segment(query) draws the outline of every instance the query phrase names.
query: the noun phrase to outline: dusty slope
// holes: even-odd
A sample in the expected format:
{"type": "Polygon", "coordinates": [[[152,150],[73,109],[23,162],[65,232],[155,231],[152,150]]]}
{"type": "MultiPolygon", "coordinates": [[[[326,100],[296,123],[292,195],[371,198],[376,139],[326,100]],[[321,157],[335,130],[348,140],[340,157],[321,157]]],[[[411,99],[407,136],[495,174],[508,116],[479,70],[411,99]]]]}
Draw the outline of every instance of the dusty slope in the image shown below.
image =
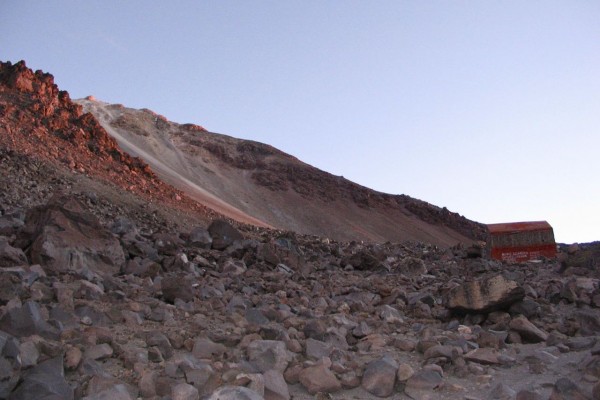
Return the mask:
{"type": "Polygon", "coordinates": [[[172,123],[165,118],[149,110],[135,110],[119,105],[112,105],[89,98],[76,101],[87,111],[95,115],[105,129],[118,141],[120,146],[132,155],[142,157],[162,179],[210,207],[233,218],[239,218],[240,214],[247,215],[277,228],[311,234],[328,236],[340,240],[396,241],[413,240],[448,246],[461,242],[466,243],[482,236],[481,226],[458,215],[404,195],[396,196],[376,192],[314,168],[270,146],[209,132],[197,125],[172,123]]]}

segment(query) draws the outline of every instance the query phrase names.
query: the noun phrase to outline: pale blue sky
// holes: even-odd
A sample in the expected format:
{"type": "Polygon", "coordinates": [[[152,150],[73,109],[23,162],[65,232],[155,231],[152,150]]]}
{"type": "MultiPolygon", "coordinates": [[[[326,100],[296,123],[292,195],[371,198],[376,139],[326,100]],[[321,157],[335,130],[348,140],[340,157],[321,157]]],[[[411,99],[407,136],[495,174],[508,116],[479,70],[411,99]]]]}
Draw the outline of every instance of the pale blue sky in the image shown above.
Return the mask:
{"type": "Polygon", "coordinates": [[[396,194],[404,193],[485,223],[546,219],[553,225],[558,242],[600,241],[600,2],[596,1],[245,1],[0,1],[0,59],[14,62],[25,59],[29,67],[53,73],[57,84],[76,98],[93,95],[101,100],[138,108],[149,108],[176,122],[194,122],[212,131],[268,143],[319,168],[380,191],[396,194]]]}

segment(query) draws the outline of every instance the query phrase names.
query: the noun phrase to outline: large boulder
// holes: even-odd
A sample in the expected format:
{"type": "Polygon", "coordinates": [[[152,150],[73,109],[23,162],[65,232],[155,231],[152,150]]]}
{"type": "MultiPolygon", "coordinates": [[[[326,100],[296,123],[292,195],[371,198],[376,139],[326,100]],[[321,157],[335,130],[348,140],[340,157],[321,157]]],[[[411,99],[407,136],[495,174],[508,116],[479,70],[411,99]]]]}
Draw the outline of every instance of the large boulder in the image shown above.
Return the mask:
{"type": "Polygon", "coordinates": [[[451,310],[457,312],[466,312],[481,313],[506,308],[525,297],[525,290],[515,281],[507,279],[501,275],[496,276],[468,282],[456,287],[449,292],[446,297],[446,307],[451,310]]]}
{"type": "Polygon", "coordinates": [[[118,240],[108,231],[104,229],[92,214],[85,212],[80,202],[73,197],[55,196],[46,205],[33,208],[28,211],[25,226],[18,236],[17,245],[22,248],[30,248],[30,258],[32,262],[42,265],[47,272],[56,274],[71,271],[81,272],[85,270],[100,274],[114,274],[118,272],[125,261],[123,250],[118,240]]]}
{"type": "Polygon", "coordinates": [[[212,249],[222,250],[226,248],[234,242],[234,241],[243,240],[243,235],[236,229],[230,224],[227,221],[218,219],[212,222],[210,226],[208,227],[208,231],[212,239],[212,249]]]}
{"type": "Polygon", "coordinates": [[[74,392],[64,377],[63,358],[64,357],[60,356],[41,363],[26,373],[21,384],[17,388],[9,397],[9,400],[28,400],[51,399],[57,399],[70,400],[74,399],[74,392]]]}
{"type": "Polygon", "coordinates": [[[388,356],[385,356],[381,358],[373,361],[369,364],[364,372],[361,385],[366,391],[379,397],[389,397],[393,392],[394,386],[398,369],[398,365],[395,360],[388,356]]]}
{"type": "Polygon", "coordinates": [[[8,312],[4,314],[0,320],[0,329],[8,333],[17,337],[23,337],[33,335],[39,335],[51,339],[58,339],[59,333],[57,329],[52,326],[44,319],[42,311],[38,303],[33,301],[29,301],[20,307],[11,308],[8,312]]]}

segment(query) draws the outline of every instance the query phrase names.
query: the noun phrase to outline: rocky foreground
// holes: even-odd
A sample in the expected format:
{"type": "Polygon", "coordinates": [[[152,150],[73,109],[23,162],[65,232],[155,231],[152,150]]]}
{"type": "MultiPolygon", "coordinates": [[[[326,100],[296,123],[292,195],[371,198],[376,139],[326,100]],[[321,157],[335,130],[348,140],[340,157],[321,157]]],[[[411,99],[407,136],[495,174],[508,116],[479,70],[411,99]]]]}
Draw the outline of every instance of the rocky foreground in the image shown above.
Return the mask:
{"type": "Polygon", "coordinates": [[[463,249],[444,250],[418,243],[372,245],[354,242],[346,243],[278,231],[260,230],[241,232],[221,219],[182,233],[167,227],[162,231],[120,215],[100,221],[74,196],[56,196],[43,205],[0,206],[0,399],[173,399],[372,399],[600,399],[600,286],[597,248],[571,247],[562,260],[512,265],[469,257],[463,249]]]}

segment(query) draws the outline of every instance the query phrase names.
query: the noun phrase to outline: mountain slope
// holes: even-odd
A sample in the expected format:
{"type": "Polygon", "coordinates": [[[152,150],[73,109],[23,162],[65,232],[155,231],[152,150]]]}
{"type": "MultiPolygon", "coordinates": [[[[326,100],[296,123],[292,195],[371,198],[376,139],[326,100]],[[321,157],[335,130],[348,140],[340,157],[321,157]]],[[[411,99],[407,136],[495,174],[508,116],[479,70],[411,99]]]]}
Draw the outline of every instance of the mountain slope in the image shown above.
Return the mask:
{"type": "Polygon", "coordinates": [[[163,180],[180,189],[193,198],[220,212],[233,218],[238,214],[248,215],[276,228],[329,237],[339,240],[397,241],[414,240],[445,246],[469,242],[482,237],[482,226],[459,215],[404,195],[391,195],[377,192],[310,166],[268,145],[209,132],[199,126],[191,124],[176,124],[147,109],[139,110],[104,103],[90,97],[76,101],[84,110],[93,114],[124,150],[133,155],[143,158],[163,180]]]}
{"type": "Polygon", "coordinates": [[[117,143],[102,127],[92,114],[84,113],[80,106],[72,102],[67,92],[59,90],[50,74],[39,71],[34,72],[22,61],[18,63],[0,63],[0,146],[3,158],[12,164],[35,165],[34,172],[45,171],[41,181],[36,178],[27,182],[28,187],[20,187],[10,182],[5,182],[3,198],[11,191],[29,190],[37,201],[44,201],[55,191],[73,191],[74,185],[83,191],[108,194],[114,202],[117,197],[129,204],[160,205],[159,210],[178,210],[187,214],[189,219],[198,223],[220,217],[218,213],[188,198],[180,191],[160,180],[142,159],[132,157],[120,149],[117,143]],[[43,193],[34,194],[43,187],[43,193]]]}

